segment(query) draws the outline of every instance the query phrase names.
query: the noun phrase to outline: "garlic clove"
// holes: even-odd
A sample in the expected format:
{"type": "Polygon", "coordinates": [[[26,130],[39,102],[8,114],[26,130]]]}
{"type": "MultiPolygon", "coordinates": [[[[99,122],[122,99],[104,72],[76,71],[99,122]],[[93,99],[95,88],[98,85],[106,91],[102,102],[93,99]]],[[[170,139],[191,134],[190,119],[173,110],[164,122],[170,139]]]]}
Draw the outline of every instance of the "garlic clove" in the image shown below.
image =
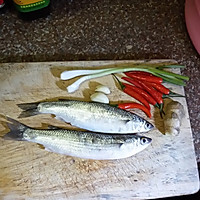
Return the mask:
{"type": "Polygon", "coordinates": [[[95,102],[106,103],[106,104],[110,102],[109,101],[108,97],[104,94],[100,92],[96,92],[90,96],[91,101],[95,102]]]}
{"type": "Polygon", "coordinates": [[[110,94],[111,93],[109,88],[107,86],[103,85],[98,85],[95,90],[97,92],[101,92],[105,94],[110,94]]]}

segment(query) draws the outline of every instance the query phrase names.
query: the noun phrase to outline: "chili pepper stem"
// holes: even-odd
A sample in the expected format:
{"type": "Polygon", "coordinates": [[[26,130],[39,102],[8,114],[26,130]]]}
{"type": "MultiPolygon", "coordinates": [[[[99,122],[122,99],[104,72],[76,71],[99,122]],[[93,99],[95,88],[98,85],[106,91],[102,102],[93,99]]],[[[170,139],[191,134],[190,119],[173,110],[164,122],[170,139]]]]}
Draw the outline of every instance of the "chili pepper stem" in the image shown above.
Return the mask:
{"type": "Polygon", "coordinates": [[[157,102],[154,106],[158,108],[160,108],[159,104],[157,102]]]}
{"type": "Polygon", "coordinates": [[[165,104],[161,103],[162,104],[159,104],[160,115],[163,120],[163,115],[165,115],[165,113],[163,109],[163,105],[165,104]]]}
{"type": "Polygon", "coordinates": [[[176,93],[175,93],[171,91],[170,92],[169,94],[163,94],[162,98],[163,97],[164,98],[177,97],[184,97],[186,96],[176,93]]]}
{"type": "Polygon", "coordinates": [[[125,87],[121,81],[119,81],[119,80],[115,74],[113,72],[112,74],[115,78],[119,84],[122,90],[124,90],[125,87]]]}
{"type": "Polygon", "coordinates": [[[180,94],[176,93],[175,93],[171,91],[170,90],[169,96],[172,97],[186,97],[180,94]]]}

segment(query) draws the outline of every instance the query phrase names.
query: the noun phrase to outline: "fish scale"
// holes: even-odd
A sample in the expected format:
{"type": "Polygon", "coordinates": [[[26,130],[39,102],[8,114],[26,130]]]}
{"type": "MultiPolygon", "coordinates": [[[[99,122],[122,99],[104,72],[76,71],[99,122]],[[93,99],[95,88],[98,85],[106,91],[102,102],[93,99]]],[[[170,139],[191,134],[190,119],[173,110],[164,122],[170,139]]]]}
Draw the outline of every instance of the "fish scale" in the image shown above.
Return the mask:
{"type": "Polygon", "coordinates": [[[14,119],[8,118],[9,123],[6,124],[11,131],[5,135],[3,139],[11,139],[21,141],[27,141],[40,144],[44,146],[46,150],[58,153],[76,157],[88,159],[103,160],[108,160],[126,158],[132,156],[141,151],[145,149],[151,143],[152,139],[147,137],[136,135],[120,135],[106,134],[90,132],[78,131],[62,129],[51,130],[47,129],[47,130],[34,129],[22,124],[14,119]]]}
{"type": "Polygon", "coordinates": [[[151,130],[154,126],[149,122],[143,118],[133,113],[117,108],[117,107],[106,104],[94,102],[88,102],[72,100],[63,100],[65,101],[47,102],[36,103],[24,104],[17,105],[23,110],[19,117],[27,117],[42,113],[43,114],[47,113],[55,115],[57,119],[60,119],[74,126],[84,129],[96,132],[109,133],[123,134],[143,132],[147,132],[151,130]]]}

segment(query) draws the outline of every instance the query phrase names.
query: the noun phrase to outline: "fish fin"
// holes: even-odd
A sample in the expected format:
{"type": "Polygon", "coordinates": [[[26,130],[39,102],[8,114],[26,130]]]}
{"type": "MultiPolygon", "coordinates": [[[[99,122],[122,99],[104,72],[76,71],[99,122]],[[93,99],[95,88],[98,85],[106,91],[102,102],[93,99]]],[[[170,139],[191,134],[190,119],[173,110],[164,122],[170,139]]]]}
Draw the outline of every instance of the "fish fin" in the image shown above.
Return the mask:
{"type": "Polygon", "coordinates": [[[124,149],[131,148],[129,149],[133,148],[133,144],[131,143],[121,143],[119,146],[119,147],[122,151],[124,149]]]}
{"type": "Polygon", "coordinates": [[[66,99],[59,98],[58,101],[68,101],[70,100],[66,99]]]}
{"type": "Polygon", "coordinates": [[[125,119],[124,124],[129,125],[131,125],[133,123],[132,120],[126,120],[125,119]]]}
{"type": "Polygon", "coordinates": [[[56,126],[50,125],[46,123],[42,123],[42,127],[43,129],[46,128],[44,129],[54,130],[63,129],[61,128],[56,126]]]}
{"type": "Polygon", "coordinates": [[[51,125],[48,125],[48,129],[52,130],[56,130],[61,129],[61,128],[51,125]]]}
{"type": "Polygon", "coordinates": [[[46,149],[44,148],[46,147],[41,144],[37,143],[37,145],[38,145],[40,149],[46,149]]]}
{"type": "Polygon", "coordinates": [[[45,150],[49,152],[55,152],[50,149],[50,148],[44,147],[45,150]]]}
{"type": "Polygon", "coordinates": [[[11,130],[8,133],[3,136],[4,139],[9,140],[14,140],[21,141],[26,140],[23,137],[23,135],[24,131],[28,128],[27,126],[11,118],[7,117],[6,116],[6,120],[8,121],[7,123],[7,127],[11,130]]]}
{"type": "Polygon", "coordinates": [[[19,118],[23,118],[33,116],[39,114],[38,109],[38,104],[40,103],[25,103],[21,104],[17,104],[17,106],[23,110],[18,117],[19,118]]]}
{"type": "Polygon", "coordinates": [[[50,152],[54,152],[52,150],[48,148],[41,144],[37,143],[37,145],[38,145],[40,149],[50,152]]]}
{"type": "Polygon", "coordinates": [[[119,148],[122,149],[124,148],[124,143],[119,143],[119,148]]]}
{"type": "Polygon", "coordinates": [[[64,119],[58,116],[53,117],[57,120],[61,121],[66,122],[64,119]]]}

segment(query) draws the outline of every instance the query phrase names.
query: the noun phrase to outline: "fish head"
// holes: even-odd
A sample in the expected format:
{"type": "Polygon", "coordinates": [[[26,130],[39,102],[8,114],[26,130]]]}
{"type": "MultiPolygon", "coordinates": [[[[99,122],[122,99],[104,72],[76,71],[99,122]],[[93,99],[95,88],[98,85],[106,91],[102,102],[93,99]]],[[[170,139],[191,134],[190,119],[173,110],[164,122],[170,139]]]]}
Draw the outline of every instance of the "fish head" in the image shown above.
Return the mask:
{"type": "Polygon", "coordinates": [[[145,120],[146,121],[141,122],[139,132],[147,132],[153,129],[154,127],[155,126],[151,123],[145,120]]]}
{"type": "Polygon", "coordinates": [[[154,128],[154,125],[151,123],[147,121],[146,122],[144,126],[146,130],[150,130],[154,128]]]}
{"type": "Polygon", "coordinates": [[[153,139],[143,136],[135,136],[132,138],[130,138],[125,141],[120,147],[122,149],[128,154],[129,154],[129,156],[135,155],[137,153],[143,150],[149,146],[151,144],[152,140],[153,139]]]}
{"type": "Polygon", "coordinates": [[[152,140],[151,138],[143,136],[138,136],[135,143],[134,148],[133,148],[135,153],[137,153],[143,150],[151,144],[152,140]]]}
{"type": "Polygon", "coordinates": [[[134,120],[130,121],[126,123],[126,126],[129,126],[129,130],[130,129],[134,131],[134,133],[138,133],[147,132],[154,128],[153,124],[152,124],[149,122],[143,119],[139,119],[139,120],[135,122],[134,120]]]}

